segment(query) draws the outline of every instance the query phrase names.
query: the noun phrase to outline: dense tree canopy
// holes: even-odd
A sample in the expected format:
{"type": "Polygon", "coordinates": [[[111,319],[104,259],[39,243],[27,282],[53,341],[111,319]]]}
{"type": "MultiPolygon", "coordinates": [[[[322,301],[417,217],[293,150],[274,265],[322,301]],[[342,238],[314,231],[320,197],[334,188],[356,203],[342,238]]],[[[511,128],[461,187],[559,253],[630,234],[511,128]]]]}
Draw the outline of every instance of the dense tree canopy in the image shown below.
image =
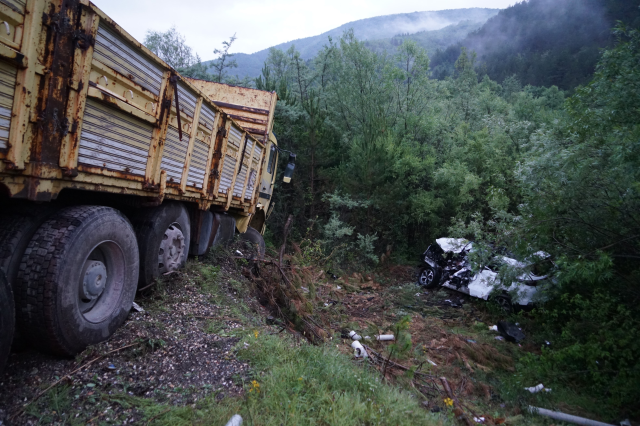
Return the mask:
{"type": "MultiPolygon", "coordinates": [[[[305,61],[293,46],[285,52],[273,48],[255,85],[260,89],[279,92],[274,129],[281,147],[297,154],[296,174],[291,184],[279,184],[274,193],[275,209],[268,222],[266,241],[277,245],[287,216],[296,217],[292,238],[310,245],[333,271],[349,270],[353,266],[374,268],[387,261],[410,263],[436,238],[449,235],[475,239],[479,248],[507,250],[524,259],[543,249],[558,265],[546,295],[548,299],[532,314],[554,345],[521,367],[533,369],[535,377],[549,377],[588,387],[596,396],[630,412],[640,413],[640,365],[636,362],[640,355],[640,144],[640,32],[620,25],[613,33],[613,46],[600,55],[592,82],[577,88],[570,97],[555,85],[532,86],[509,72],[499,83],[485,72],[476,51],[459,48],[449,76],[432,79],[433,67],[425,51],[406,38],[392,54],[375,53],[350,32],[325,46],[314,59],[305,61]]],[[[511,13],[519,13],[548,0],[534,0],[514,6],[511,13]]],[[[528,36],[512,42],[523,49],[528,36]]],[[[532,25],[520,30],[529,35],[535,32],[532,25]]],[[[605,0],[589,0],[585,5],[605,0]]]]}
{"type": "Polygon", "coordinates": [[[568,98],[555,86],[545,88],[525,85],[513,75],[499,84],[486,75],[478,76],[476,54],[462,48],[455,62],[453,78],[429,79],[429,57],[413,42],[406,39],[393,56],[374,53],[349,33],[327,47],[312,61],[302,61],[295,49],[271,52],[257,87],[278,88],[281,98],[276,115],[275,129],[281,145],[298,153],[298,168],[293,184],[279,187],[268,237],[277,242],[285,218],[292,213],[296,219],[296,239],[311,238],[330,256],[333,270],[359,263],[373,266],[380,260],[410,261],[435,238],[448,235],[472,238],[488,247],[505,248],[524,258],[542,249],[551,254],[558,267],[546,304],[541,306],[538,326],[556,338],[556,349],[531,362],[537,374],[558,377],[558,373],[593,389],[594,394],[606,393],[609,403],[638,411],[640,370],[635,360],[640,354],[640,317],[638,311],[640,275],[640,212],[639,87],[640,33],[620,27],[615,31],[616,47],[603,53],[593,81],[568,98]]]}
{"type": "Polygon", "coordinates": [[[640,25],[640,0],[530,0],[517,3],[490,19],[478,30],[471,33],[458,45],[453,45],[438,51],[433,58],[434,76],[442,78],[455,72],[453,65],[463,46],[478,53],[479,72],[488,74],[493,80],[500,82],[515,74],[523,84],[548,87],[554,85],[566,90],[588,82],[592,76],[602,48],[612,45],[614,41],[609,29],[619,20],[634,27],[640,25]]]}

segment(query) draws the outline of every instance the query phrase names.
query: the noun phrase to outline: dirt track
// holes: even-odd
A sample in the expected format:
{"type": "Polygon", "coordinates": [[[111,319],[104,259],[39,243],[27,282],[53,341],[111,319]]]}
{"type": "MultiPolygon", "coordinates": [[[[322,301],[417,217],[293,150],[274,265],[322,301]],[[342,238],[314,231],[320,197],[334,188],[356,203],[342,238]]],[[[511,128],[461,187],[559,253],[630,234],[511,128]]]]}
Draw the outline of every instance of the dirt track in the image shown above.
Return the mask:
{"type": "MultiPolygon", "coordinates": [[[[12,354],[0,383],[0,424],[61,424],[68,423],[85,424],[90,421],[105,421],[112,424],[136,423],[145,419],[144,405],[131,399],[139,396],[148,400],[147,404],[190,405],[213,393],[219,398],[239,393],[249,368],[247,364],[237,361],[232,349],[239,339],[232,336],[248,318],[234,318],[233,312],[217,303],[210,294],[197,287],[198,266],[193,266],[183,273],[174,275],[165,281],[162,292],[150,292],[151,297],[138,297],[137,302],[145,308],[145,313],[132,310],[124,325],[106,342],[89,348],[74,359],[61,359],[30,350],[12,354]],[[41,392],[61,378],[57,385],[26,407],[24,414],[16,415],[26,403],[34,400],[41,392]],[[88,363],[92,363],[68,378],[64,376],[88,363]]],[[[228,298],[235,299],[234,289],[228,288],[228,298]]]]}

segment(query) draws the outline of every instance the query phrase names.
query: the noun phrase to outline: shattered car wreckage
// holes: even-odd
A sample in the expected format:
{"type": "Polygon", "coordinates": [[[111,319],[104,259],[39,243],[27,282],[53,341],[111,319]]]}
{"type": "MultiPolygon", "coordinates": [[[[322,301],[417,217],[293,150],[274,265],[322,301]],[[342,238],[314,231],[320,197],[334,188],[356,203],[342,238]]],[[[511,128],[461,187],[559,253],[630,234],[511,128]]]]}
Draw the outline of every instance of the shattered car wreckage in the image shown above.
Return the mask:
{"type": "Polygon", "coordinates": [[[505,256],[494,256],[491,262],[479,272],[474,273],[468,254],[474,251],[474,244],[468,240],[452,238],[440,238],[430,245],[422,255],[418,276],[418,284],[428,289],[436,288],[442,286],[479,298],[486,300],[493,297],[504,309],[511,309],[512,303],[523,306],[529,305],[540,300],[539,291],[550,278],[549,272],[553,267],[549,254],[542,252],[537,252],[532,260],[522,262],[505,256]],[[500,282],[499,269],[504,266],[518,271],[514,281],[511,285],[505,286],[500,282]]]}

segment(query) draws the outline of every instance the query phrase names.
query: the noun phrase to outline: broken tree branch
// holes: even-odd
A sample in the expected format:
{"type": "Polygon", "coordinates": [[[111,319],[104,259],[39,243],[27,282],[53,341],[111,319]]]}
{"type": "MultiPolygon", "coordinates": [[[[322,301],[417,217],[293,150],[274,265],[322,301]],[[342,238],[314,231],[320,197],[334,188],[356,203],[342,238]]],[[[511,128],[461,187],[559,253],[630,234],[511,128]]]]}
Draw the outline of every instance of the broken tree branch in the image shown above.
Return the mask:
{"type": "Polygon", "coordinates": [[[451,400],[453,401],[454,405],[461,413],[459,416],[460,419],[464,421],[467,426],[473,426],[472,422],[469,419],[464,413],[464,411],[461,406],[457,398],[452,391],[446,378],[444,377],[440,377],[440,381],[442,382],[443,387],[451,400]]]}
{"type": "Polygon", "coordinates": [[[282,266],[284,253],[286,248],[287,236],[290,231],[293,219],[293,215],[289,215],[286,222],[284,227],[283,238],[283,243],[280,249],[279,254],[279,264],[281,268],[282,266]]]}

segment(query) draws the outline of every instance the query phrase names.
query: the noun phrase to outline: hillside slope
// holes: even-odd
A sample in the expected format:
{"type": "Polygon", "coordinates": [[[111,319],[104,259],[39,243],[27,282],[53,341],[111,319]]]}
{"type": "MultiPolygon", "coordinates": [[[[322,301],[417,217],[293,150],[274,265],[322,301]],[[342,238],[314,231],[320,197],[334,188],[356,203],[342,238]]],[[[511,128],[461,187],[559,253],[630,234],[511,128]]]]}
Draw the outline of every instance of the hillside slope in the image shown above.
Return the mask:
{"type": "Polygon", "coordinates": [[[490,19],[477,31],[470,34],[458,45],[451,46],[433,56],[432,65],[435,77],[442,78],[453,73],[454,64],[463,46],[478,53],[477,64],[481,73],[486,73],[493,79],[501,82],[509,76],[516,75],[522,84],[530,84],[536,86],[557,86],[563,89],[570,89],[589,80],[600,56],[600,50],[612,42],[611,29],[619,19],[634,27],[640,23],[640,0],[531,0],[518,3],[502,11],[490,19]]]}
{"type": "MultiPolygon", "coordinates": [[[[400,34],[406,34],[435,31],[466,21],[477,23],[474,29],[487,20],[498,13],[500,9],[474,8],[460,9],[387,15],[364,19],[347,23],[331,30],[316,36],[293,40],[272,47],[285,51],[294,44],[304,59],[309,59],[316,55],[328,41],[329,37],[335,40],[339,39],[346,30],[353,29],[355,36],[361,40],[374,40],[389,39],[400,34]]],[[[265,49],[251,54],[238,53],[234,56],[239,66],[231,72],[241,78],[246,76],[253,77],[259,76],[264,62],[268,55],[269,49],[265,49]]],[[[211,60],[204,63],[209,64],[211,60]]],[[[461,39],[457,38],[453,42],[461,39]]],[[[439,43],[436,47],[440,47],[439,43]]]]}
{"type": "Polygon", "coordinates": [[[439,30],[425,31],[409,34],[404,34],[396,35],[391,38],[368,40],[364,42],[368,48],[378,53],[392,53],[406,40],[415,41],[418,45],[426,50],[427,54],[431,57],[439,50],[445,49],[451,45],[458,43],[464,39],[468,34],[481,28],[485,22],[466,20],[455,24],[450,25],[439,30]]]}

